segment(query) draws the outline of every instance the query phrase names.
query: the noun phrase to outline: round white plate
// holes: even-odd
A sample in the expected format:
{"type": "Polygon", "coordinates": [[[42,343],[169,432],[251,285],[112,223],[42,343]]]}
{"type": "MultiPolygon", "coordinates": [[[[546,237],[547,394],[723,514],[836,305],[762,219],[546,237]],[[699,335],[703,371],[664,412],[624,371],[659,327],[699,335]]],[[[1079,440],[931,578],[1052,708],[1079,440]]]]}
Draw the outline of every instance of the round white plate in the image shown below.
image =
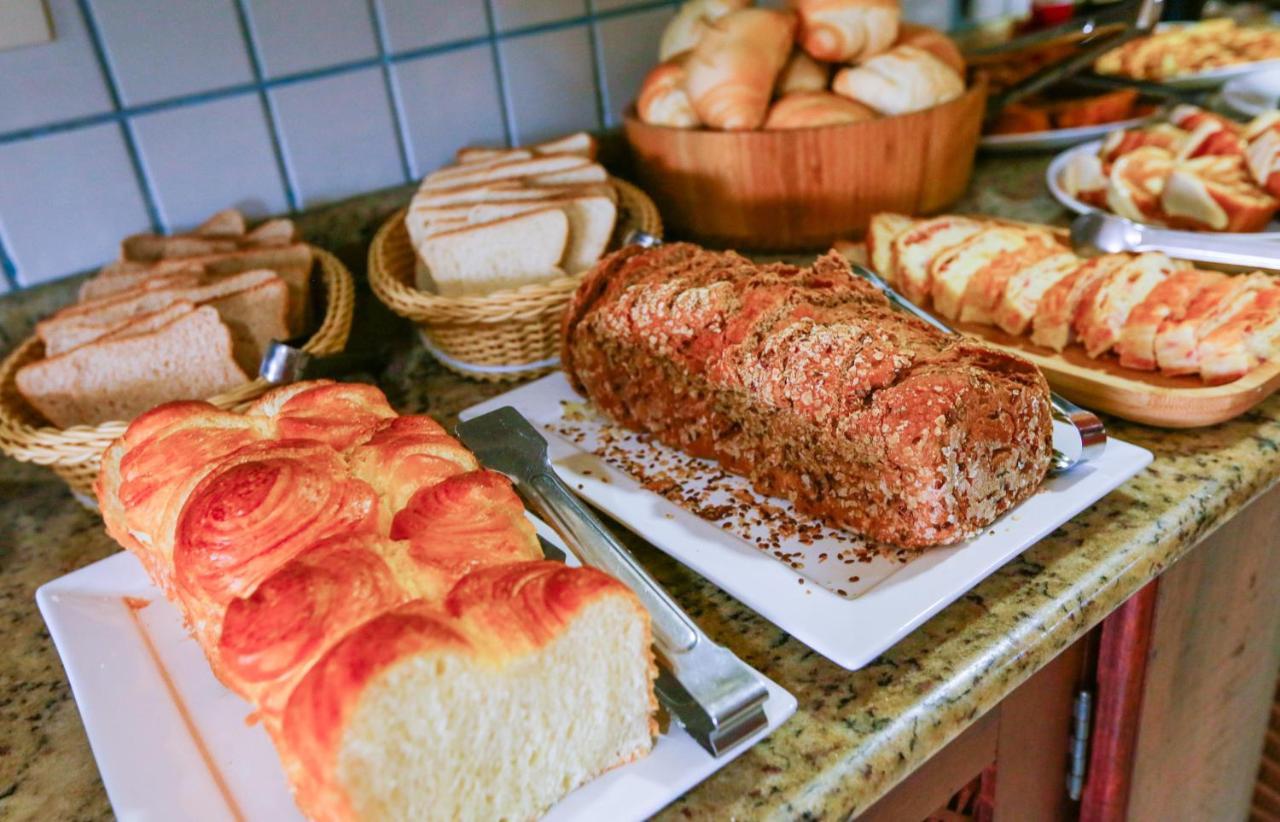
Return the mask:
{"type": "Polygon", "coordinates": [[[1280,59],[1272,59],[1228,66],[1188,75],[1168,79],[1160,82],[1174,88],[1192,90],[1204,90],[1216,88],[1231,80],[1274,69],[1280,66],[1280,59]]]}
{"type": "MultiPolygon", "coordinates": [[[[1063,151],[1054,157],[1046,172],[1046,183],[1052,195],[1061,205],[1078,214],[1082,214],[1099,210],[1079,200],[1067,192],[1059,182],[1065,167],[1076,154],[1096,154],[1102,146],[1103,140],[1096,140],[1063,151]]],[[[1224,238],[1280,240],[1280,220],[1272,220],[1267,231],[1247,233],[1231,233],[1208,231],[1192,231],[1180,230],[1180,233],[1195,234],[1210,234],[1224,238]]]]}
{"type": "Polygon", "coordinates": [[[1225,84],[1221,92],[1222,102],[1232,110],[1248,117],[1255,117],[1267,111],[1280,107],[1280,66],[1252,73],[1232,80],[1225,84]]]}
{"type": "Polygon", "coordinates": [[[1103,124],[1015,134],[985,135],[981,138],[979,146],[984,150],[1004,152],[1030,152],[1065,148],[1085,141],[1098,139],[1115,130],[1132,128],[1144,125],[1160,117],[1162,112],[1156,111],[1151,114],[1103,124]]]}

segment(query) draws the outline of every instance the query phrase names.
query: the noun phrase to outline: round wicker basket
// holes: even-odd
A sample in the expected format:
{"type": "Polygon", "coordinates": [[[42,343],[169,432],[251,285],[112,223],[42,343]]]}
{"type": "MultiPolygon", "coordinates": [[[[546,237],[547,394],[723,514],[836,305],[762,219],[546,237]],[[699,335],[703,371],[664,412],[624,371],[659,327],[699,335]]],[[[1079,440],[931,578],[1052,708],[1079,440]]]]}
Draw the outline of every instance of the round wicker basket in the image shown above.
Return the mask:
{"type": "MultiPolygon", "coordinates": [[[[62,429],[51,426],[30,406],[17,389],[15,379],[19,368],[42,357],[44,352],[42,340],[33,335],[17,347],[0,365],[0,450],[17,460],[48,466],[64,480],[77,495],[92,496],[92,485],[97,476],[102,452],[127,429],[128,421],[115,421],[62,429]]],[[[350,332],[355,296],[352,275],[337,258],[322,249],[313,248],[325,294],[325,315],[319,327],[303,347],[308,352],[318,354],[338,353],[345,347],[350,332]]],[[[273,386],[259,378],[219,395],[209,398],[209,402],[223,409],[240,409],[273,386]]]]}
{"type": "MultiPolygon", "coordinates": [[[[559,326],[562,315],[583,274],[563,277],[548,282],[471,297],[446,297],[414,288],[416,256],[403,221],[408,208],[397,211],[381,226],[370,246],[368,272],[372,290],[392,311],[418,324],[425,347],[446,367],[466,377],[492,382],[522,379],[550,371],[558,364],[559,326]]],[[[662,222],[655,205],[643,191],[617,178],[610,179],[618,194],[618,216],[610,249],[617,248],[628,232],[638,229],[661,238],[662,222]]]]}

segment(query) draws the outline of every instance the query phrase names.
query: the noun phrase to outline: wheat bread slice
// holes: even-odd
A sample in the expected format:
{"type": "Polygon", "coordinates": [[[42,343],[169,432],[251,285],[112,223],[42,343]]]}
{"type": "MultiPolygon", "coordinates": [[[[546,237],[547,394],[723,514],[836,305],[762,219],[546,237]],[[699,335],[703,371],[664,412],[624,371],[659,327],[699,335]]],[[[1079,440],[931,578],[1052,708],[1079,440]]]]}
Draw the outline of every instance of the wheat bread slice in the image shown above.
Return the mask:
{"type": "Polygon", "coordinates": [[[265,221],[246,234],[245,239],[250,246],[284,246],[298,242],[300,235],[295,223],[287,218],[277,218],[265,221]]]}
{"type": "Polygon", "coordinates": [[[281,277],[269,270],[255,270],[204,282],[199,285],[153,289],[141,288],[105,299],[71,306],[38,323],[35,330],[45,344],[46,355],[53,356],[93,341],[116,330],[137,316],[159,310],[179,300],[188,300],[199,305],[281,277]]]}
{"type": "Polygon", "coordinates": [[[555,276],[568,244],[569,221],[562,209],[549,208],[474,226],[469,226],[426,238],[417,249],[439,293],[446,296],[480,295],[548,280],[555,276]]]}
{"type": "Polygon", "coordinates": [[[108,341],[139,334],[150,333],[161,328],[176,319],[195,310],[198,306],[188,300],[180,300],[159,310],[138,316],[114,331],[99,338],[99,341],[108,341]]]}
{"type": "Polygon", "coordinates": [[[57,427],[85,424],[96,424],[112,420],[128,420],[161,403],[182,399],[203,399],[229,390],[250,379],[234,360],[231,333],[212,307],[199,307],[154,330],[96,342],[22,367],[16,374],[17,387],[30,404],[57,427]]]}
{"type": "Polygon", "coordinates": [[[478,168],[463,167],[462,171],[440,179],[433,175],[428,175],[421,184],[420,190],[430,191],[456,187],[464,184],[496,181],[509,179],[530,178],[574,169],[589,164],[580,157],[569,155],[554,155],[530,159],[499,163],[478,168]]]}
{"type": "Polygon", "coordinates": [[[206,237],[216,237],[237,236],[246,234],[247,227],[244,215],[238,210],[233,207],[216,212],[194,229],[191,233],[206,237]]]}
{"type": "Polygon", "coordinates": [[[272,340],[286,340],[290,336],[287,322],[288,288],[284,281],[278,277],[273,280],[208,301],[204,304],[215,309],[232,334],[234,358],[246,373],[256,374],[263,357],[272,340]]]}
{"type": "Polygon", "coordinates": [[[227,235],[208,236],[198,233],[168,235],[138,234],[125,238],[121,245],[121,261],[148,262],[181,258],[194,258],[231,253],[263,246],[283,246],[296,242],[297,232],[293,222],[284,218],[265,222],[250,232],[231,236],[227,235]]]}

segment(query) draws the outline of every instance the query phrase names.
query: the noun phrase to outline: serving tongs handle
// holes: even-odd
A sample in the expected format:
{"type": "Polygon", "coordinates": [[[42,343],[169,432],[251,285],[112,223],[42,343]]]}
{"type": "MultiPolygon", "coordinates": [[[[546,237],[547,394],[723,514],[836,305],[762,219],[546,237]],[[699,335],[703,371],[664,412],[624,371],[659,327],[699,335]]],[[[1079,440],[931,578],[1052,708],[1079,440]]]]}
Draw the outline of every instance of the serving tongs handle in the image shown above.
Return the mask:
{"type": "Polygon", "coordinates": [[[715,757],[727,752],[768,724],[764,706],[769,694],[755,671],[704,634],[598,518],[559,478],[548,460],[545,439],[513,408],[505,407],[460,424],[456,433],[486,466],[508,475],[529,507],[551,525],[583,563],[603,570],[631,588],[650,615],[655,644],[662,664],[656,686],[661,701],[690,735],[715,757]]]}
{"type": "MultiPolygon", "coordinates": [[[[1107,436],[1104,423],[1096,414],[1073,403],[1055,392],[1051,392],[1050,399],[1053,416],[1073,427],[1079,437],[1079,453],[1074,455],[1068,455],[1054,449],[1051,472],[1055,474],[1064,473],[1085,462],[1098,459],[1105,451],[1107,436]]],[[[959,332],[902,296],[877,273],[857,263],[850,263],[854,272],[877,287],[894,306],[915,316],[945,334],[957,337],[959,332]]]]}

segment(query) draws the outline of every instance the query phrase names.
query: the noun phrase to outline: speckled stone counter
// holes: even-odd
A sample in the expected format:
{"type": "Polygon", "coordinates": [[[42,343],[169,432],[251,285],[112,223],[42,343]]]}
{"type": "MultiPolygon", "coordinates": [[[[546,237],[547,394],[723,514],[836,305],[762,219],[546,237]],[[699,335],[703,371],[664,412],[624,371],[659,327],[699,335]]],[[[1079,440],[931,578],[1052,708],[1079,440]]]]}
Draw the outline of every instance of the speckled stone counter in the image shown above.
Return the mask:
{"type": "MultiPolygon", "coordinates": [[[[637,544],[637,554],[709,633],[798,697],[797,714],[769,738],[664,811],[664,816],[695,818],[842,818],[869,805],[1206,535],[1274,483],[1280,473],[1280,398],[1233,422],[1195,432],[1168,432],[1112,421],[1111,433],[1155,452],[1154,465],[985,581],[863,670],[852,674],[829,663],[708,583],[652,549],[637,544]]],[[[89,819],[112,814],[65,678],[33,599],[39,584],[117,551],[94,515],[79,507],[51,472],[0,458],[0,622],[5,640],[0,675],[0,817],[18,819],[89,819]]],[[[462,380],[447,373],[414,345],[409,330],[385,314],[365,293],[355,333],[390,335],[394,346],[381,382],[401,411],[428,412],[451,424],[459,410],[506,389],[462,380]]],[[[1043,193],[1044,158],[983,159],[964,209],[1031,220],[1060,221],[1066,217],[1043,193]]],[[[399,189],[303,218],[303,230],[313,241],[337,250],[359,273],[363,248],[380,218],[408,195],[399,189]]],[[[70,299],[75,284],[63,283],[0,300],[0,349],[6,350],[28,333],[34,319],[70,299]]]]}

